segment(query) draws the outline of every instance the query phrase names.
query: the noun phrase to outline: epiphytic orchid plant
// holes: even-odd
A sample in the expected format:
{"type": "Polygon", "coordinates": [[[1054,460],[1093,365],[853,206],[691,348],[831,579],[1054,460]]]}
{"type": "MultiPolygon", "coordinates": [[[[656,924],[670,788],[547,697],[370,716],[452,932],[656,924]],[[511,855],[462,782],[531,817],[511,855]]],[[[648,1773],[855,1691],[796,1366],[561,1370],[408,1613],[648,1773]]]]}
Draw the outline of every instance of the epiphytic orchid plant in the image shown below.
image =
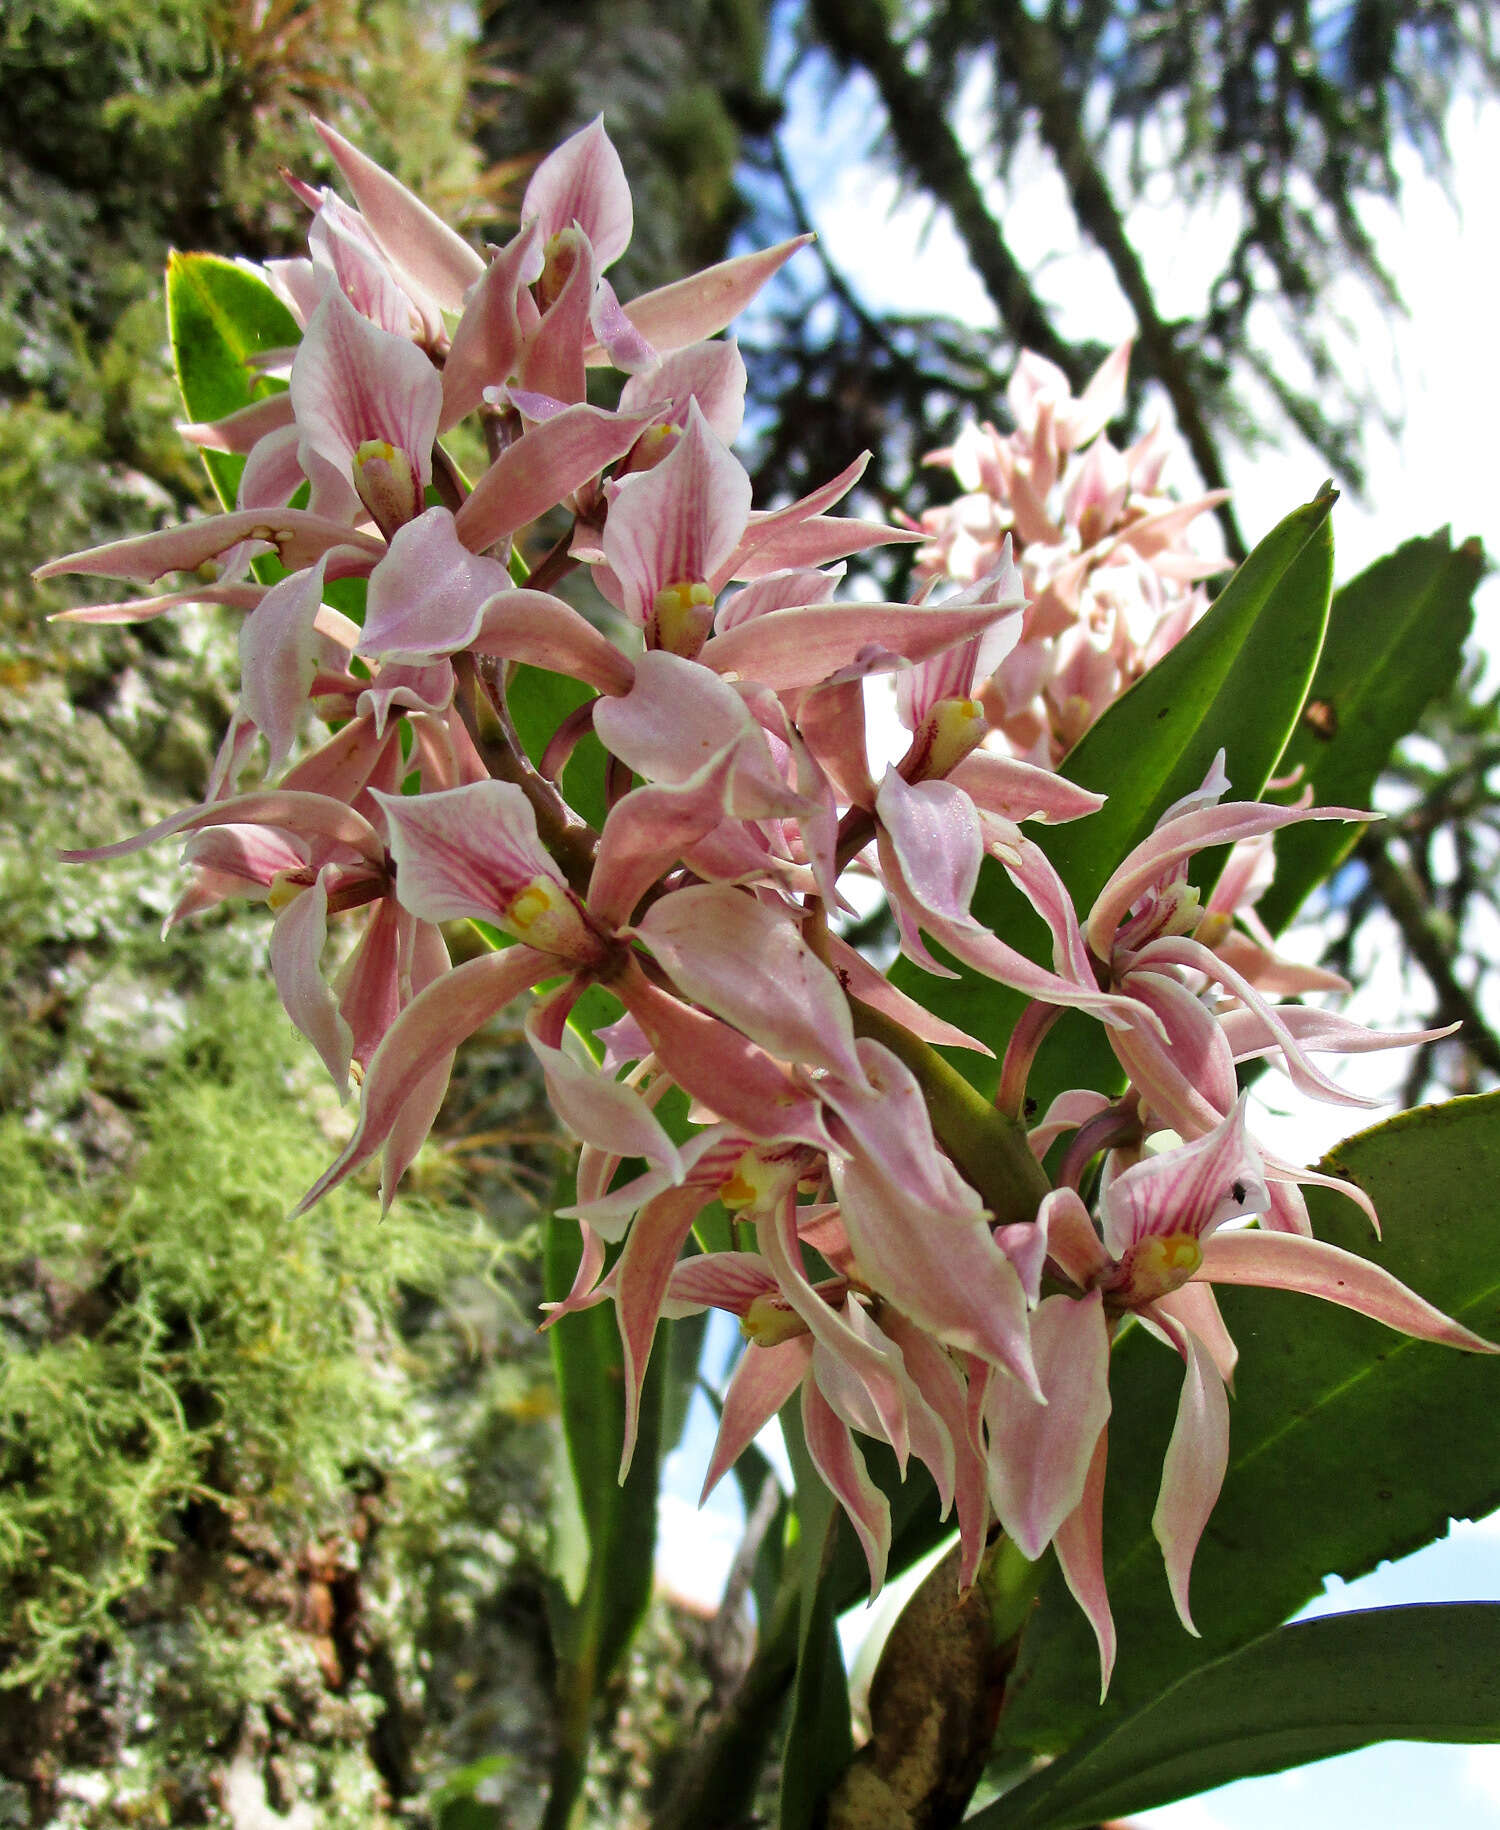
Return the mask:
{"type": "Polygon", "coordinates": [[[623,304],[605,274],[630,241],[631,194],[598,121],[537,167],[512,241],[484,258],[334,131],[323,135],[354,202],[300,183],[310,255],[264,269],[178,257],[169,288],[184,398],[226,512],[54,560],[40,569],[171,588],[67,612],[73,621],[136,621],[207,600],[241,611],[242,693],[201,804],[78,861],[178,839],[189,871],[178,918],[238,895],[269,905],[271,966],[284,1007],[359,1114],[307,1203],[378,1157],[387,1202],[427,1136],[464,1041],[517,1000],[556,1114],[580,1142],[576,1179],[548,1225],[549,1317],[588,1565],[557,1585],[558,1751],[548,1824],[572,1822],[597,1696],[643,1608],[663,1432],[664,1330],[725,1310],[743,1334],[705,1484],[734,1470],[755,1499],[756,1436],[779,1417],[797,1479],[759,1518],[758,1645],[738,1698],[689,1761],[659,1823],[740,1823],[779,1735],[781,1826],[958,1823],[988,1765],[985,1826],[1072,1826],[1389,1734],[1485,1740],[1498,1730],[1496,1609],[1419,1610],[1282,1626],[1332,1570],[1347,1576],[1495,1501],[1495,1226],[1478,1227],[1474,1194],[1500,1147],[1500,1113],[1483,1098],[1406,1116],[1307,1168],[1256,1143],[1243,1087],[1269,1066],[1293,1096],[1355,1104],[1326,1058],[1433,1039],[1375,1032],[1302,999],[1344,982],[1278,956],[1274,933],[1349,849],[1385,757],[1438,685],[1431,654],[1458,654],[1475,555],[1420,541],[1331,601],[1330,494],[1289,514],[1210,601],[1193,523],[1217,498],[1179,501],[1164,486],[1169,434],[1113,447],[1130,350],[1117,349],[1077,400],[1061,374],[1027,354],[1011,382],[1011,433],[971,427],[946,454],[966,494],[902,529],[830,513],[859,480],[862,459],[799,502],[760,508],[735,452],[746,372],[724,329],[798,246],[742,257],[623,304]],[[833,1621],[953,1535],[889,1639],[856,1752],[833,1621]],[[890,542],[918,542],[916,602],[841,598],[842,559],[890,542]],[[846,939],[855,879],[889,904],[901,957],[882,964],[846,939]],[[865,720],[893,680],[906,751],[882,764],[865,720]],[[586,575],[609,613],[590,620],[556,588],[586,575]],[[452,435],[472,423],[490,461],[469,478],[452,435]],[[1449,1651],[1440,1675],[1410,1672],[1436,1634],[1449,1651]]]}

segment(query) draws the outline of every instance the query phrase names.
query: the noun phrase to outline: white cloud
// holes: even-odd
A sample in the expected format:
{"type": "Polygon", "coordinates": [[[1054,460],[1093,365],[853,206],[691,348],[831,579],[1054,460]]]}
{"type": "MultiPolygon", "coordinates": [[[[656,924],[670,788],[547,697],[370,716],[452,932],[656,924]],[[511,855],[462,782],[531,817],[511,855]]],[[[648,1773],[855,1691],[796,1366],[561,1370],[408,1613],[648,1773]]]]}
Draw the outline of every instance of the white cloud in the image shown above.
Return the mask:
{"type": "Polygon", "coordinates": [[[1132,1822],[1145,1830],[1234,1830],[1233,1826],[1208,1804],[1199,1799],[1188,1799],[1133,1817],[1132,1822]]]}
{"type": "Polygon", "coordinates": [[[697,1508],[678,1494],[663,1491],[659,1501],[656,1569],[659,1586],[677,1599],[710,1611],[718,1608],[740,1536],[741,1524],[719,1511],[697,1508]]]}
{"type": "Polygon", "coordinates": [[[1496,1816],[1500,1818],[1500,1745],[1469,1748],[1464,1755],[1463,1768],[1463,1784],[1466,1791],[1485,1802],[1496,1816]]]}

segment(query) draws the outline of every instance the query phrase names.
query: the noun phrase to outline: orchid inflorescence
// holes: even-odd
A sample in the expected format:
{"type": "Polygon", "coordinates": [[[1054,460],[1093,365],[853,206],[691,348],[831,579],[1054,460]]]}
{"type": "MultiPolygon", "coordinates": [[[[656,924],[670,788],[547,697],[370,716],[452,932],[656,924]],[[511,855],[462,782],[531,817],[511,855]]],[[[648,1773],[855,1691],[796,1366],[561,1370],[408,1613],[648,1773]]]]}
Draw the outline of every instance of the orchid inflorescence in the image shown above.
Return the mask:
{"type": "Polygon", "coordinates": [[[1119,454],[1101,434],[1121,400],[1129,349],[1116,351],[1080,400],[1046,363],[1024,356],[1011,391],[1014,433],[969,429],[946,455],[971,493],[906,529],[831,515],[864,460],[797,503],[759,510],[736,456],[746,371],[722,330],[800,244],[738,258],[622,305],[605,274],[631,238],[631,198],[618,158],[597,121],[537,167],[514,239],[485,259],[330,128],[322,135],[356,202],[297,183],[312,216],[308,256],[264,269],[303,335],[265,362],[273,391],[189,438],[246,460],[233,510],[55,560],[41,572],[188,582],[162,595],[66,612],[74,621],[131,622],[204,600],[241,610],[242,694],[201,804],[84,860],[181,837],[192,876],[172,919],[242,896],[268,903],[272,970],[286,1011],[360,1109],[354,1134],[304,1206],[381,1153],[387,1201],[434,1123],[458,1046],[526,991],[542,987],[524,1023],[557,1114],[582,1142],[572,1217],[582,1233],[580,1270],[557,1314],[612,1301],[624,1349],[627,1465],[658,1320],[715,1307],[738,1316],[747,1344],[726,1392],[708,1487],[795,1395],[811,1460],[853,1523],[878,1588],[890,1548],[890,1509],[858,1446],[864,1435],[926,1465],[961,1534],[961,1581],[974,1582],[993,1517],[1028,1559],[1051,1546],[1098,1636],[1106,1683],[1115,1645],[1100,1551],[1112,1341],[1133,1318],[1181,1357],[1185,1381],[1153,1523],[1184,1624],[1192,1557],[1226,1471],[1234,1351],[1212,1285],[1278,1285],[1356,1308],[1414,1336],[1476,1350],[1486,1344],[1366,1261],[1313,1238],[1300,1185],[1331,1180],[1263,1152],[1249,1135],[1236,1066],[1266,1058],[1311,1096],[1360,1104],[1313,1057],[1416,1042],[1278,998],[1343,982],[1278,958],[1254,912],[1280,826],[1372,817],[1349,808],[1233,802],[1221,768],[1166,813],[1081,912],[1025,823],[1076,821],[1103,803],[1054,769],[1069,744],[1200,613],[1206,561],[1186,540],[1203,508],[1162,493],[1163,433],[1119,454]],[[933,1051],[988,1048],[926,1009],[845,939],[850,874],[879,886],[915,966],[951,976],[929,945],[1025,999],[990,1108],[933,1051]],[[1074,1089],[1030,1115],[1027,1071],[1053,1017],[1071,1008],[1100,1024],[1129,1085],[1121,1097],[1074,1089]],[[922,602],[838,599],[844,556],[899,541],[921,542],[922,602]],[[1039,964],[977,919],[970,905],[986,858],[1015,884],[1051,935],[1051,964],[1039,964]],[[519,666],[582,682],[586,695],[528,757],[506,698],[519,666]],[[893,672],[909,747],[876,778],[866,737],[866,681],[893,672]],[[565,770],[590,732],[606,753],[604,817],[592,825],[564,793],[565,770]],[[627,633],[618,644],[549,587],[584,567],[627,633]],[[492,461],[471,483],[442,441],[476,414],[492,461]],[[528,577],[516,542],[549,515],[566,529],[528,577]],[[732,1250],[696,1249],[695,1229],[715,1201],[732,1217],[732,1250]],[[492,948],[453,966],[442,925],[467,920],[492,948]],[[1206,901],[1188,879],[1194,855],[1221,846],[1229,858],[1206,901]],[[589,987],[612,993],[615,1021],[590,1031],[579,1011],[589,987]],[[587,400],[591,367],[625,375],[612,409],[587,400]],[[333,734],[288,766],[310,704],[333,734]],[[364,581],[362,625],[327,601],[340,581],[364,581]],[[262,737],[276,785],[243,786],[262,737]],[[669,1129],[661,1101],[676,1087],[689,1119],[669,1129]],[[327,970],[331,924],[352,937],[327,970]]]}

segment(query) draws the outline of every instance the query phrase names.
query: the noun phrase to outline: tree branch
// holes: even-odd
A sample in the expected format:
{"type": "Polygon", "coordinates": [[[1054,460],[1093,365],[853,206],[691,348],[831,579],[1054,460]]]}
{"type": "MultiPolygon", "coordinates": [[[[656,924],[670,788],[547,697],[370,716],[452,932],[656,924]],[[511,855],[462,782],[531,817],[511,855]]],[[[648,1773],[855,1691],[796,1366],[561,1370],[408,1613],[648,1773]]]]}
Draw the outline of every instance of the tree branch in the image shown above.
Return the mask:
{"type": "Polygon", "coordinates": [[[971,171],[968,158],[947,121],[946,97],[934,94],[926,80],[909,69],[901,47],[891,37],[888,12],[877,0],[813,0],[811,10],[822,38],[835,55],[864,69],[876,83],[903,166],[947,209],[1005,327],[1018,343],[1057,364],[1077,386],[1084,379],[1078,353],[1055,332],[1048,311],[1032,290],[1027,275],[1000,234],[971,171]]]}
{"type": "Polygon", "coordinates": [[[1429,978],[1437,997],[1436,1023],[1458,1022],[1463,1026],[1458,1039],[1488,1071],[1500,1077],[1500,1041],[1486,1021],[1474,997],[1455,975],[1449,939],[1430,907],[1415,873],[1393,856],[1385,843],[1370,829],[1358,842],[1355,853],[1368,870],[1376,893],[1398,927],[1408,951],[1429,978]]]}
{"type": "MultiPolygon", "coordinates": [[[[1079,223],[1108,260],[1135,315],[1139,330],[1139,349],[1149,370],[1165,386],[1181,431],[1205,485],[1212,490],[1228,486],[1217,444],[1204,416],[1186,363],[1168,324],[1161,317],[1143,267],[1126,234],[1123,219],[1093,154],[1082,126],[1083,98],[1068,85],[1058,44],[1052,30],[1015,1],[992,8],[997,49],[1020,95],[1037,109],[1042,138],[1058,165],[1079,223]]],[[[1217,511],[1231,558],[1243,560],[1246,549],[1230,504],[1224,503],[1217,511]]]]}

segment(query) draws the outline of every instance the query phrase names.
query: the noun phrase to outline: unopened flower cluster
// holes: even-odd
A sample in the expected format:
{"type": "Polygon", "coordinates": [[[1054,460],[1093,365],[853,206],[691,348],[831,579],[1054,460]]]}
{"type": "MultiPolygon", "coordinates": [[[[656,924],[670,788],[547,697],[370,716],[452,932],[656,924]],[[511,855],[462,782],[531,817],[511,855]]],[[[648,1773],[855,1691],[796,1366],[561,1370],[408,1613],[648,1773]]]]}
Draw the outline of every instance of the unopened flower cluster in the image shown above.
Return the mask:
{"type": "Polygon", "coordinates": [[[342,1088],[360,1085],[358,1126],[309,1202],[379,1154],[387,1200],[433,1125],[459,1045],[529,990],[525,1028],[557,1112],[582,1142],[576,1190],[582,1266],[562,1310],[612,1301],[624,1343],[628,1444],[658,1320],[713,1306],[738,1315],[747,1344],[727,1392],[708,1483],[794,1398],[812,1460],[854,1524],[878,1587],[888,1555],[890,1514],[859,1444],[871,1437],[926,1465],[962,1536],[964,1580],[974,1579],[993,1516],[1029,1558],[1051,1546],[1113,1661],[1101,1549],[1111,1339],[1134,1316],[1181,1357],[1185,1383],[1154,1524],[1184,1622],[1191,1560],[1226,1468],[1233,1347],[1214,1302],[1214,1282],[1273,1284],[1326,1296],[1431,1340],[1483,1345],[1375,1267],[1311,1238],[1299,1184],[1321,1178],[1268,1155],[1247,1135],[1235,1064],[1269,1056],[1305,1094],[1346,1100],[1313,1057],[1400,1041],[1275,997],[1326,981],[1279,962],[1252,914],[1276,827],[1350,812],[1235,803],[1218,772],[1117,867],[1090,909],[1077,910],[1025,823],[1085,819],[1101,802],[1042,765],[1121,684],[1076,660],[1034,658],[1082,603],[1163,602],[1187,572],[1173,507],[1099,563],[1098,541],[1157,474],[1151,448],[1118,458],[1098,442],[1050,507],[1068,454],[1097,433],[1118,393],[1123,354],[1078,404],[1028,359],[1015,395],[1018,433],[972,458],[1004,474],[1015,514],[1003,538],[944,532],[941,564],[966,582],[943,601],[873,604],[840,600],[841,557],[916,533],[828,513],[860,476],[860,461],[802,501],[761,510],[735,454],[746,376],[735,345],[716,336],[798,245],[740,258],[622,304],[605,275],[631,237],[631,195],[599,122],[545,159],[526,191],[519,233],[486,260],[332,130],[323,135],[354,199],[299,186],[312,217],[308,259],[274,263],[267,276],[303,328],[278,388],[193,439],[246,458],[236,509],[55,561],[43,569],[183,587],[70,615],[128,621],[208,599],[241,609],[242,694],[203,803],[91,858],[176,836],[191,872],[178,915],[244,896],[269,905],[271,965],[284,1006],[342,1088]],[[932,1045],[984,1048],[904,993],[839,935],[849,870],[878,882],[916,966],[944,973],[928,945],[1030,1000],[1004,1060],[993,1135],[1015,1139],[1025,1174],[961,1172],[945,1103],[912,1067],[932,1045]],[[1020,1125],[1029,1059],[1054,1015],[1070,1007],[1101,1023],[1130,1085],[1126,1097],[1065,1093],[1027,1137],[1020,1125]],[[1031,960],[977,921],[969,905],[985,857],[1009,874],[1051,933],[1050,962],[1031,960]],[[582,702],[527,759],[506,698],[517,664],[582,682],[582,702]],[[911,739],[903,760],[876,775],[865,737],[865,680],[892,672],[911,739]],[[607,814],[590,825],[559,786],[587,733],[607,752],[607,814]],[[618,645],[547,587],[582,566],[632,634],[618,645]],[[528,578],[512,562],[515,539],[559,509],[567,531],[528,578]],[[478,414],[493,461],[470,482],[443,440],[478,414]],[[587,988],[604,987],[620,1014],[587,1044],[570,1020],[587,988]],[[716,1201],[733,1217],[737,1250],[697,1250],[693,1228],[716,1201]],[[1229,845],[1229,863],[1205,907],[1187,880],[1195,853],[1229,845]],[[469,920],[494,950],[452,966],[443,925],[469,920]],[[624,373],[615,409],[587,402],[590,367],[624,373]],[[286,767],[311,705],[333,734],[286,767]],[[362,625],[329,604],[347,580],[366,582],[362,625]],[[1052,713],[1014,686],[1025,670],[1052,680],[1052,713]],[[661,1100],[684,1091],[691,1119],[668,1134],[661,1100]],[[1102,1157],[1097,1214],[1079,1195],[1102,1157]],[[1040,1162],[1065,1137],[1055,1187],[1040,1162]],[[1041,547],[1076,557],[1038,571],[1041,547]]]}
{"type": "Polygon", "coordinates": [[[966,423],[953,447],[929,454],[926,463],[950,468],[962,492],[952,503],[926,511],[916,525],[927,539],[916,556],[919,575],[970,582],[990,569],[1010,545],[1028,598],[1018,640],[984,688],[986,711],[1018,756],[1053,765],[1127,687],[1177,642],[1208,606],[1200,580],[1224,567],[1198,540],[1202,516],[1226,499],[1228,491],[1214,491],[1185,502],[1173,497],[1165,481],[1176,445],[1164,420],[1122,452],[1103,430],[1123,406],[1130,350],[1128,341],[1114,350],[1075,401],[1062,372],[1034,352],[1022,352],[1007,392],[1015,429],[1006,436],[991,424],[966,423]]]}

